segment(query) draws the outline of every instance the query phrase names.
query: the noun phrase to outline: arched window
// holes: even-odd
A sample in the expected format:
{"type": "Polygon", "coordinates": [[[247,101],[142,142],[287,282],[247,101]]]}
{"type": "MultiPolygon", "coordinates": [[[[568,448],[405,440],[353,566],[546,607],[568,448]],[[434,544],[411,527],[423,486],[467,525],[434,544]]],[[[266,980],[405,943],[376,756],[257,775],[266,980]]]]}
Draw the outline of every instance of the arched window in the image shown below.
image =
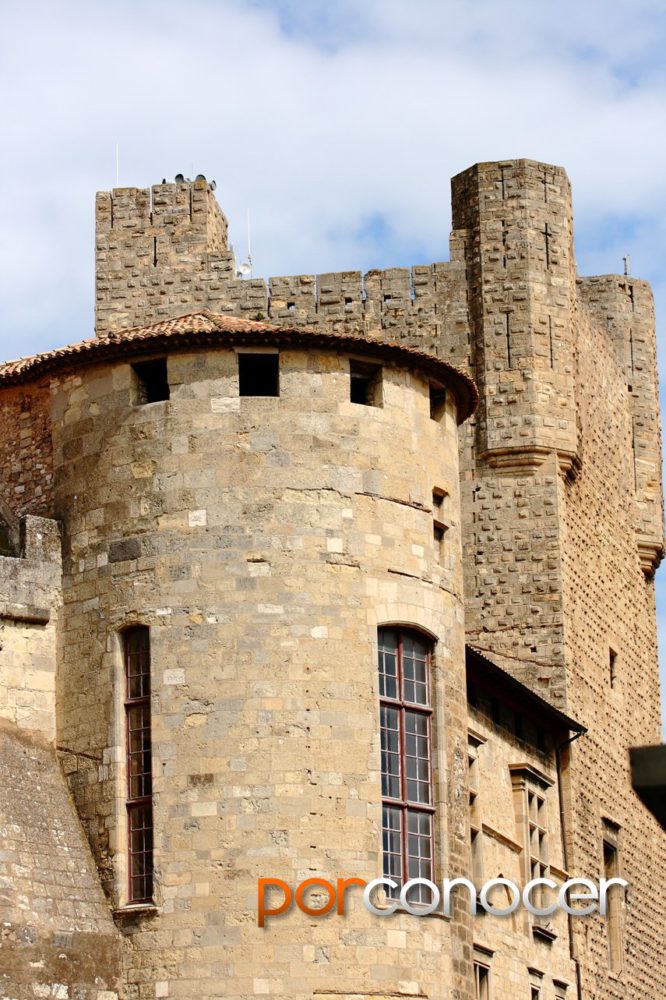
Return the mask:
{"type": "MultiPolygon", "coordinates": [[[[380,698],[382,799],[383,869],[385,877],[393,879],[399,886],[389,894],[399,896],[400,887],[410,878],[433,879],[433,832],[434,812],[432,778],[432,731],[431,672],[432,642],[419,633],[397,628],[380,628],[378,634],[379,684],[380,698]]],[[[428,888],[419,886],[409,895],[412,902],[430,902],[428,888]]]]}
{"type": "Polygon", "coordinates": [[[128,841],[129,903],[151,903],[153,898],[153,822],[150,682],[150,632],[146,626],[133,626],[122,633],[122,638],[125,684],[125,706],[127,763],[127,819],[128,841]]]}

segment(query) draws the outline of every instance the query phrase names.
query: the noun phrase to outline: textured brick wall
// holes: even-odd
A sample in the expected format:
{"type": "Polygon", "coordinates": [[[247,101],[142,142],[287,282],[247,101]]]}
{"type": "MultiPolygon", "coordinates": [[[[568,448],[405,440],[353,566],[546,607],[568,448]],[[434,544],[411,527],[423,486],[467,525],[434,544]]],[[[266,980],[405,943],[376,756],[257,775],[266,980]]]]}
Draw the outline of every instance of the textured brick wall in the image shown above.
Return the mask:
{"type": "Polygon", "coordinates": [[[617,364],[606,326],[580,315],[579,361],[581,434],[586,445],[580,475],[575,481],[560,483],[565,644],[570,709],[590,730],[573,748],[572,785],[574,808],[572,819],[572,857],[577,870],[602,871],[602,818],[607,818],[620,826],[620,862],[623,875],[631,883],[625,930],[626,968],[618,980],[608,975],[606,934],[599,920],[578,928],[577,951],[582,961],[585,995],[610,999],[666,994],[666,969],[655,960],[666,919],[666,838],[655,820],[640,803],[630,787],[629,746],[660,742],[660,720],[653,582],[645,577],[635,537],[636,503],[633,454],[631,449],[632,409],[627,404],[626,372],[617,364]],[[611,687],[609,649],[617,653],[615,687],[611,687]]]}
{"type": "MultiPolygon", "coordinates": [[[[589,316],[589,322],[604,333],[602,340],[605,350],[610,343],[618,364],[622,391],[626,392],[625,408],[630,416],[631,423],[629,443],[634,482],[629,481],[629,488],[635,503],[634,522],[642,565],[646,572],[652,572],[663,543],[663,500],[661,492],[661,446],[654,307],[651,290],[647,283],[628,276],[604,276],[579,280],[579,289],[582,310],[581,323],[589,316]]],[[[608,369],[617,374],[609,359],[608,369]]],[[[626,437],[621,444],[626,451],[626,437]]],[[[608,447],[603,453],[608,461],[608,447]]]]}
{"type": "Polygon", "coordinates": [[[0,497],[15,515],[30,514],[50,517],[52,509],[52,472],[51,433],[49,411],[50,405],[48,383],[43,382],[29,386],[3,387],[0,397],[0,497]]]}

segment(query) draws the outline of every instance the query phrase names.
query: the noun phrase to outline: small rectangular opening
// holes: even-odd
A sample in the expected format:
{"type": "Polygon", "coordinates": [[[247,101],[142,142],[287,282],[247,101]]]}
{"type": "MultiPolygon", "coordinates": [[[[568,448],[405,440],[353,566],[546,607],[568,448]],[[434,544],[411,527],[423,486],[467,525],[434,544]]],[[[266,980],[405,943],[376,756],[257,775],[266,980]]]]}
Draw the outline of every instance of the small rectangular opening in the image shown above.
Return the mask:
{"type": "Polygon", "coordinates": [[[440,487],[434,487],[432,493],[432,499],[433,509],[437,518],[442,519],[444,510],[445,502],[448,495],[447,491],[440,487]]]}
{"type": "Polygon", "coordinates": [[[135,363],[131,366],[135,377],[133,405],[143,405],[160,401],[168,400],[170,395],[167,368],[167,358],[161,358],[148,361],[135,363]]]}
{"type": "Polygon", "coordinates": [[[447,527],[448,526],[436,520],[433,523],[433,534],[435,546],[435,552],[438,563],[443,564],[445,560],[445,550],[447,527]]]}
{"type": "Polygon", "coordinates": [[[382,365],[373,363],[350,360],[350,400],[354,403],[370,406],[382,406],[382,365]]]}
{"type": "Polygon", "coordinates": [[[436,421],[440,421],[445,412],[446,404],[446,391],[444,387],[436,383],[430,383],[429,387],[430,405],[430,418],[436,421]]]}
{"type": "Polygon", "coordinates": [[[489,967],[475,960],[474,965],[475,987],[475,1000],[490,1000],[490,971],[489,967]]]}
{"type": "Polygon", "coordinates": [[[611,688],[615,688],[617,681],[617,654],[611,647],[609,650],[609,679],[611,688]]]}
{"type": "Polygon", "coordinates": [[[280,396],[279,385],[279,354],[275,353],[266,354],[262,353],[238,353],[239,377],[239,396],[266,397],[276,397],[280,396]]]}

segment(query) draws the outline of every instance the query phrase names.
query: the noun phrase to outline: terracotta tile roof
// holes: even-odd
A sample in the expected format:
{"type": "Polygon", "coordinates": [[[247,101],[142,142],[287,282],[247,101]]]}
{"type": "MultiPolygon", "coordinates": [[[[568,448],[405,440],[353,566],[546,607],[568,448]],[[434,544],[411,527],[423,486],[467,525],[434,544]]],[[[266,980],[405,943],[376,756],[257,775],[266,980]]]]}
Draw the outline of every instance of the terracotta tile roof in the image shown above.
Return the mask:
{"type": "Polygon", "coordinates": [[[151,352],[181,350],[196,346],[257,345],[266,343],[277,346],[320,347],[345,350],[385,359],[409,368],[415,368],[430,377],[445,383],[455,391],[458,402],[458,415],[460,423],[472,414],[478,402],[478,392],[472,379],[459,369],[434,355],[398,343],[364,338],[355,335],[283,327],[268,323],[217,314],[205,310],[200,312],[102,337],[91,338],[47,352],[0,364],[0,386],[28,382],[52,372],[74,369],[84,365],[151,352]]]}

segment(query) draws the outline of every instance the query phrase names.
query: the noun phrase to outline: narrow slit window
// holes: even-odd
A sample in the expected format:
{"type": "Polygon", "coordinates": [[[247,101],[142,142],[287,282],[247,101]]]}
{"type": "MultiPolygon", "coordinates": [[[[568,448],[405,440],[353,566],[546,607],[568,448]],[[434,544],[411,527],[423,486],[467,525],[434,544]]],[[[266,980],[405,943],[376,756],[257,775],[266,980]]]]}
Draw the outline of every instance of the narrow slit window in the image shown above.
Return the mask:
{"type": "Polygon", "coordinates": [[[373,363],[350,360],[350,400],[354,403],[370,406],[382,407],[382,365],[373,363]]]}
{"type": "Polygon", "coordinates": [[[430,415],[431,419],[439,422],[442,418],[445,412],[446,406],[446,388],[438,383],[430,383],[429,387],[430,415]]]}
{"type": "Polygon", "coordinates": [[[449,526],[446,516],[446,511],[448,495],[446,490],[439,488],[435,488],[432,495],[433,513],[433,534],[435,546],[435,553],[439,562],[443,564],[445,560],[446,551],[445,550],[446,536],[449,526]]]}
{"type": "Polygon", "coordinates": [[[479,749],[482,741],[470,733],[468,737],[468,768],[469,808],[471,839],[472,878],[479,891],[483,882],[483,853],[482,830],[479,795],[479,749]]]}
{"type": "Polygon", "coordinates": [[[475,992],[475,1000],[490,1000],[490,970],[489,966],[479,961],[474,961],[475,992]]]}
{"type": "MultiPolygon", "coordinates": [[[[421,635],[387,627],[378,632],[381,750],[383,870],[385,877],[393,879],[398,887],[388,893],[397,898],[403,884],[411,878],[433,880],[433,852],[434,802],[431,767],[432,713],[430,694],[430,672],[432,644],[421,635]]],[[[430,903],[428,888],[419,884],[410,894],[410,902],[430,903]]]]}
{"type": "Polygon", "coordinates": [[[279,355],[275,353],[238,353],[239,377],[239,395],[255,397],[276,397],[280,396],[279,383],[279,355]]]}
{"type": "MultiPolygon", "coordinates": [[[[607,907],[606,924],[608,948],[608,962],[610,971],[617,974],[622,970],[624,949],[622,919],[623,896],[620,887],[616,885],[609,889],[607,899],[607,907]]],[[[616,878],[620,876],[619,852],[619,828],[609,821],[604,821],[603,855],[604,875],[606,879],[616,878]]]]}
{"type": "Polygon", "coordinates": [[[160,401],[168,400],[170,396],[166,358],[160,358],[152,360],[131,365],[134,375],[134,405],[144,405],[160,401]]]}
{"type": "Polygon", "coordinates": [[[122,639],[125,679],[125,708],[126,730],[127,807],[129,903],[151,903],[153,898],[153,815],[150,684],[150,630],[144,626],[137,626],[123,632],[122,639]]]}
{"type": "Polygon", "coordinates": [[[609,674],[610,688],[615,689],[617,682],[617,653],[611,648],[609,651],[609,674]]]}

